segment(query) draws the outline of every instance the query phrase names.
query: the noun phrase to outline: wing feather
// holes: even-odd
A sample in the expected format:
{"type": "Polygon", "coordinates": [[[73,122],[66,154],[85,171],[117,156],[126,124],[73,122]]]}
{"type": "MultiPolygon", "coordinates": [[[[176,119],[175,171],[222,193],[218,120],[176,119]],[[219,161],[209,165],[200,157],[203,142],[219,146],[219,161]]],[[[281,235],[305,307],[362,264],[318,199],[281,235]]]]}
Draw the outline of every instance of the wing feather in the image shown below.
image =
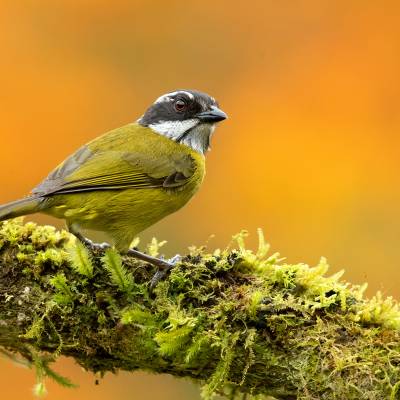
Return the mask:
{"type": "Polygon", "coordinates": [[[142,153],[112,150],[101,152],[92,152],[88,147],[84,146],[57,168],[38,186],[32,192],[43,196],[103,190],[121,190],[131,188],[141,189],[146,188],[172,188],[185,185],[193,175],[195,167],[193,158],[188,154],[159,155],[151,157],[142,153]]]}

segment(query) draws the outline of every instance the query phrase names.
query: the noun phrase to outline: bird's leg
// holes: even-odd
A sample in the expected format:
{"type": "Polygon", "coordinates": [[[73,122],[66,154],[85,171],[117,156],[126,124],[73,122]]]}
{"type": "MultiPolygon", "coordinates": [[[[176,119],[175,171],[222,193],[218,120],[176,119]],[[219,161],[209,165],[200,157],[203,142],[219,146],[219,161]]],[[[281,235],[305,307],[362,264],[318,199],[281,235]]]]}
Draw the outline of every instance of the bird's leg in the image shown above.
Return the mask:
{"type": "Polygon", "coordinates": [[[174,258],[168,261],[163,260],[143,253],[138,251],[134,249],[129,249],[126,254],[136,258],[158,267],[159,270],[155,273],[150,282],[150,289],[152,289],[156,286],[158,282],[166,277],[168,273],[174,266],[178,260],[174,258]]]}
{"type": "Polygon", "coordinates": [[[105,243],[96,243],[82,235],[79,231],[74,225],[75,224],[68,224],[67,222],[67,227],[68,231],[74,235],[80,242],[90,250],[99,250],[103,251],[111,247],[110,244],[103,242],[105,243]]]}
{"type": "Polygon", "coordinates": [[[169,269],[174,265],[170,263],[161,259],[151,256],[141,252],[134,249],[129,249],[126,254],[151,264],[158,267],[161,270],[169,269]]]}
{"type": "Polygon", "coordinates": [[[159,270],[155,273],[150,282],[150,290],[151,290],[157,285],[159,281],[163,280],[167,275],[170,270],[176,265],[176,263],[180,262],[182,258],[179,254],[178,254],[173,257],[167,261],[160,260],[158,261],[163,261],[164,263],[168,265],[168,267],[163,269],[159,268],[159,270]]]}
{"type": "MultiPolygon", "coordinates": [[[[158,282],[166,277],[168,273],[173,267],[181,258],[180,256],[174,256],[171,260],[167,261],[151,256],[141,252],[134,249],[129,249],[126,253],[126,255],[134,257],[157,267],[158,271],[154,275],[150,282],[150,289],[152,289],[156,286],[158,282]]],[[[67,230],[71,233],[83,244],[90,250],[105,250],[111,247],[109,243],[95,243],[81,234],[77,227],[72,224],[67,224],[67,230]]]]}

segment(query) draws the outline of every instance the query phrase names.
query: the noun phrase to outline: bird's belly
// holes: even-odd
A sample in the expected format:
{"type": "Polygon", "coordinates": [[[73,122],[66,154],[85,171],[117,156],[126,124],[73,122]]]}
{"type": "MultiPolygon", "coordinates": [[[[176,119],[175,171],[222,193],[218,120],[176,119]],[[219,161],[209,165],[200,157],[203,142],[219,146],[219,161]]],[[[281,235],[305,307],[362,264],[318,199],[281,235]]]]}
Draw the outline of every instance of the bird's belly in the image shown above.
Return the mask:
{"type": "Polygon", "coordinates": [[[102,191],[54,196],[53,201],[54,205],[45,212],[56,217],[65,219],[70,223],[75,223],[84,228],[112,233],[120,231],[132,237],[161,219],[182,207],[193,195],[198,188],[189,187],[184,190],[146,189],[129,189],[121,191],[102,191]]]}

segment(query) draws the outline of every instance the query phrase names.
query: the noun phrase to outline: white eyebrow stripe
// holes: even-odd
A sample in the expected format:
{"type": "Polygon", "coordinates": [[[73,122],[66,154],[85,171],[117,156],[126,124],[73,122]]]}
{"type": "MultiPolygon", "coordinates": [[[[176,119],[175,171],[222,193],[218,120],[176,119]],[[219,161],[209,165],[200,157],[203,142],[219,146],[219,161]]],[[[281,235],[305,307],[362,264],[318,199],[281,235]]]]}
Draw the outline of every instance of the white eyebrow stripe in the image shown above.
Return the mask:
{"type": "Polygon", "coordinates": [[[192,101],[194,99],[194,95],[192,93],[185,91],[181,91],[178,93],[182,93],[186,94],[192,101]]]}
{"type": "Polygon", "coordinates": [[[171,101],[173,100],[169,97],[174,95],[178,92],[171,92],[173,93],[168,93],[161,96],[156,99],[154,103],[159,103],[165,101],[171,101]]]}
{"type": "Polygon", "coordinates": [[[191,100],[194,100],[194,96],[192,93],[185,91],[175,91],[163,95],[156,99],[154,103],[159,103],[165,101],[172,101],[171,97],[172,97],[180,93],[187,95],[191,100]]]}

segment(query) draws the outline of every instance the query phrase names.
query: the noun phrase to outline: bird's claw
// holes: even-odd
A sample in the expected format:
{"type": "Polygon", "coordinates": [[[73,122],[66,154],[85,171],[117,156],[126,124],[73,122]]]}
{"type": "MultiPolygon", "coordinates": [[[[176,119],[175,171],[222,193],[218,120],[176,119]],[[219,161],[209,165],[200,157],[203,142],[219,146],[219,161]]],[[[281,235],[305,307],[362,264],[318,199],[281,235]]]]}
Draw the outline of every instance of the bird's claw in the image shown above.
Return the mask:
{"type": "Polygon", "coordinates": [[[168,262],[169,263],[173,265],[174,265],[182,260],[182,256],[180,254],[176,254],[176,255],[169,259],[168,262]]]}
{"type": "Polygon", "coordinates": [[[150,292],[152,292],[155,287],[156,287],[158,283],[166,277],[171,269],[172,269],[174,265],[172,264],[169,265],[169,266],[162,269],[159,269],[153,276],[149,284],[149,285],[150,292]]]}
{"type": "Polygon", "coordinates": [[[105,242],[101,243],[98,243],[94,242],[81,234],[78,230],[74,230],[72,226],[69,226],[69,230],[76,238],[78,240],[89,250],[92,251],[104,251],[110,248],[111,246],[110,244],[105,242]]]}
{"type": "MultiPolygon", "coordinates": [[[[152,291],[158,283],[168,275],[169,271],[173,268],[175,264],[181,261],[182,257],[178,254],[168,260],[165,260],[153,257],[140,252],[134,249],[128,249],[127,255],[135,257],[158,267],[158,271],[154,275],[149,283],[150,291],[152,291]]],[[[79,240],[91,251],[104,251],[110,248],[110,244],[105,242],[101,243],[96,243],[89,239],[78,233],[74,233],[79,240]]]]}
{"type": "Polygon", "coordinates": [[[89,239],[85,238],[85,239],[83,242],[83,243],[89,250],[94,251],[104,251],[110,248],[111,248],[111,246],[110,244],[105,242],[101,243],[97,243],[92,241],[89,239]]]}
{"type": "Polygon", "coordinates": [[[182,260],[182,257],[178,254],[173,257],[168,260],[169,261],[159,260],[163,262],[162,266],[160,265],[159,264],[159,269],[154,275],[151,280],[149,286],[151,292],[157,285],[160,281],[164,279],[175,265],[182,260]]]}

